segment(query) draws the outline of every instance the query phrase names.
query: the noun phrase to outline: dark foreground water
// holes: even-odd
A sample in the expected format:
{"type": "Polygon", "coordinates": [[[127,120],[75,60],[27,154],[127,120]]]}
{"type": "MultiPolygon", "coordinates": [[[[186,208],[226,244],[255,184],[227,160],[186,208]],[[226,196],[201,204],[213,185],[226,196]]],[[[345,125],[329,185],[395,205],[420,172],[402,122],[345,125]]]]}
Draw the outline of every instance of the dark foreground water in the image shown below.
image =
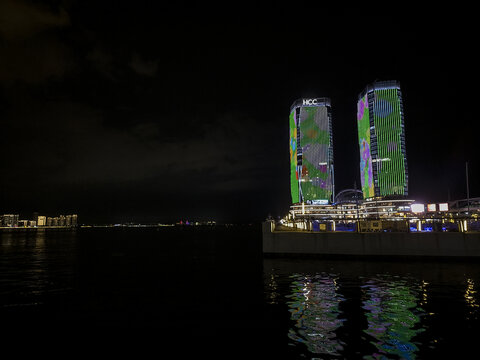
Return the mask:
{"type": "Polygon", "coordinates": [[[476,357],[480,341],[479,309],[480,263],[470,261],[441,261],[325,259],[283,259],[263,258],[261,251],[261,228],[256,225],[243,227],[134,229],[82,229],[76,232],[0,233],[0,316],[2,355],[9,349],[17,357],[25,353],[69,358],[116,357],[183,359],[202,357],[214,358],[317,359],[427,359],[476,357]]]}

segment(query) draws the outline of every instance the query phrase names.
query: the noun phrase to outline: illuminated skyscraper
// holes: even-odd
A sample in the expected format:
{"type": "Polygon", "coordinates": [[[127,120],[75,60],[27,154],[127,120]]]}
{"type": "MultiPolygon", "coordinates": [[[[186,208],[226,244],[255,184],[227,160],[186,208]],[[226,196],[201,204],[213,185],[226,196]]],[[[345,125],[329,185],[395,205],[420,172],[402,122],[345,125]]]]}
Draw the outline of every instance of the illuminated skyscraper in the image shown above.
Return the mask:
{"type": "Polygon", "coordinates": [[[368,85],[358,98],[357,109],[357,122],[360,153],[360,171],[361,183],[364,199],[379,197],[403,197],[408,196],[408,171],[406,157],[405,140],[404,117],[402,98],[399,81],[383,81],[368,85]]]}
{"type": "Polygon", "coordinates": [[[294,102],[290,109],[290,154],[291,176],[291,195],[293,204],[304,202],[314,204],[328,203],[333,201],[334,191],[333,150],[331,106],[330,98],[315,98],[311,99],[300,99],[294,102]]]}

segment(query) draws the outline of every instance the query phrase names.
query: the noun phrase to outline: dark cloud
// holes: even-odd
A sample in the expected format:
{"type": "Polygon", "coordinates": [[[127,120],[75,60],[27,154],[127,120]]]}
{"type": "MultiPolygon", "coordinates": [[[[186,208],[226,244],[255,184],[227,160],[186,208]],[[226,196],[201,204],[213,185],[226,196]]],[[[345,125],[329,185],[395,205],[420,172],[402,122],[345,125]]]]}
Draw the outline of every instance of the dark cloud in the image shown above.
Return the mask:
{"type": "Polygon", "coordinates": [[[66,28],[70,25],[70,20],[66,11],[60,8],[56,13],[47,8],[22,1],[5,0],[0,3],[0,52],[0,80],[5,83],[19,80],[29,83],[37,83],[52,77],[62,77],[69,67],[73,66],[73,60],[68,48],[59,38],[54,30],[66,28]]]}
{"type": "Polygon", "coordinates": [[[206,124],[198,123],[197,136],[193,138],[188,134],[189,128],[178,124],[176,138],[162,135],[162,118],[155,122],[141,122],[128,127],[117,128],[105,125],[101,112],[82,104],[56,101],[44,104],[39,102],[27,109],[12,109],[4,128],[10,132],[19,135],[16,142],[7,144],[5,151],[15,154],[17,161],[7,163],[5,170],[11,174],[20,174],[23,168],[34,169],[40,182],[62,183],[67,182],[106,183],[156,179],[168,183],[168,178],[181,179],[192,174],[203,174],[193,181],[192,187],[200,189],[227,189],[233,181],[247,187],[262,186],[267,179],[263,178],[252,179],[252,173],[261,173],[261,169],[268,163],[268,150],[266,141],[270,131],[267,127],[257,123],[254,119],[238,115],[226,114],[212,119],[206,124]],[[36,150],[34,157],[31,148],[36,150]],[[182,132],[187,134],[183,139],[182,132]],[[168,175],[162,180],[164,174],[168,175]]]}
{"type": "Polygon", "coordinates": [[[29,100],[31,106],[25,108],[15,105],[10,109],[4,129],[7,133],[16,135],[18,140],[2,144],[2,152],[14,155],[14,160],[3,163],[2,171],[5,175],[2,179],[3,189],[8,189],[8,194],[4,194],[4,204],[23,198],[22,202],[35,201],[38,207],[45,208],[46,204],[70,198],[81,209],[87,199],[80,199],[71,193],[83,193],[87,198],[94,197],[97,205],[88,215],[102,213],[115,196],[130,196],[135,192],[139,197],[115,207],[118,217],[129,209],[140,213],[147,210],[143,205],[134,203],[140,198],[161,199],[175,197],[174,202],[184,203],[183,212],[187,212],[200,201],[205,204],[205,211],[221,207],[221,203],[241,193],[247,195],[238,204],[263,191],[265,187],[275,187],[277,168],[281,165],[280,159],[268,145],[269,137],[280,132],[271,130],[268,123],[262,123],[248,116],[230,113],[209,116],[209,121],[199,122],[184,121],[180,118],[174,121],[174,136],[164,132],[164,124],[171,120],[159,117],[149,121],[141,120],[120,126],[110,126],[105,122],[103,111],[85,104],[59,100],[44,102],[29,100]]]}
{"type": "Polygon", "coordinates": [[[113,55],[106,50],[99,46],[96,46],[89,50],[85,57],[89,64],[100,74],[110,79],[111,80],[115,80],[115,76],[113,67],[114,65],[114,59],[113,55]]]}
{"type": "Polygon", "coordinates": [[[73,60],[68,49],[53,36],[46,36],[39,38],[31,38],[18,42],[5,42],[0,46],[2,55],[0,58],[0,80],[7,84],[16,81],[22,81],[28,83],[39,83],[51,78],[61,78],[68,70],[74,66],[73,60]]]}
{"type": "Polygon", "coordinates": [[[60,8],[55,12],[43,5],[20,0],[3,0],[0,4],[0,36],[7,41],[21,41],[33,37],[37,37],[49,29],[65,27],[70,25],[70,19],[68,14],[64,8],[60,8]]]}
{"type": "Polygon", "coordinates": [[[152,76],[156,74],[158,70],[158,63],[157,61],[149,60],[145,60],[142,58],[136,53],[134,53],[131,60],[130,65],[135,72],[141,75],[150,76],[152,76]]]}

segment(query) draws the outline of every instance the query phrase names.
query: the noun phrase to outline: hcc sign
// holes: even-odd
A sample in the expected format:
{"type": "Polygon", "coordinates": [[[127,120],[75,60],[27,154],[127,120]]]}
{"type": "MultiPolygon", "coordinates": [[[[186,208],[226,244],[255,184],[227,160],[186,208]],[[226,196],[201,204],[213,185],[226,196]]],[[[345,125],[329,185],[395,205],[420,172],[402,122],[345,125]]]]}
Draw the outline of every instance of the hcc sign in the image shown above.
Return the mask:
{"type": "Polygon", "coordinates": [[[303,105],[317,105],[317,99],[303,99],[303,105]]]}

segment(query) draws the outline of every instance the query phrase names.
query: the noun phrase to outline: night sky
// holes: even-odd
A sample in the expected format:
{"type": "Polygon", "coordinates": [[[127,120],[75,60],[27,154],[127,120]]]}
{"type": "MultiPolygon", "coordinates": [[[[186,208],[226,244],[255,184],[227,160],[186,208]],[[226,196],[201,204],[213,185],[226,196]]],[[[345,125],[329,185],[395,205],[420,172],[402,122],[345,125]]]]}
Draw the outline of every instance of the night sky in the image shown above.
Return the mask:
{"type": "Polygon", "coordinates": [[[423,10],[403,8],[401,3],[370,14],[368,2],[339,9],[320,3],[296,2],[280,6],[275,2],[227,2],[222,6],[178,1],[169,6],[160,1],[48,1],[0,0],[0,107],[1,143],[0,213],[18,213],[26,219],[35,211],[50,216],[77,212],[81,223],[140,222],[165,222],[212,219],[221,222],[252,222],[287,214],[290,203],[288,129],[289,107],[300,97],[330,97],[332,102],[336,192],[360,184],[356,120],[357,95],[374,80],[400,80],[404,103],[410,198],[427,202],[466,198],[465,161],[469,162],[470,196],[480,196],[478,148],[479,121],[474,104],[478,103],[476,27],[471,9],[440,8],[423,10]]]}

